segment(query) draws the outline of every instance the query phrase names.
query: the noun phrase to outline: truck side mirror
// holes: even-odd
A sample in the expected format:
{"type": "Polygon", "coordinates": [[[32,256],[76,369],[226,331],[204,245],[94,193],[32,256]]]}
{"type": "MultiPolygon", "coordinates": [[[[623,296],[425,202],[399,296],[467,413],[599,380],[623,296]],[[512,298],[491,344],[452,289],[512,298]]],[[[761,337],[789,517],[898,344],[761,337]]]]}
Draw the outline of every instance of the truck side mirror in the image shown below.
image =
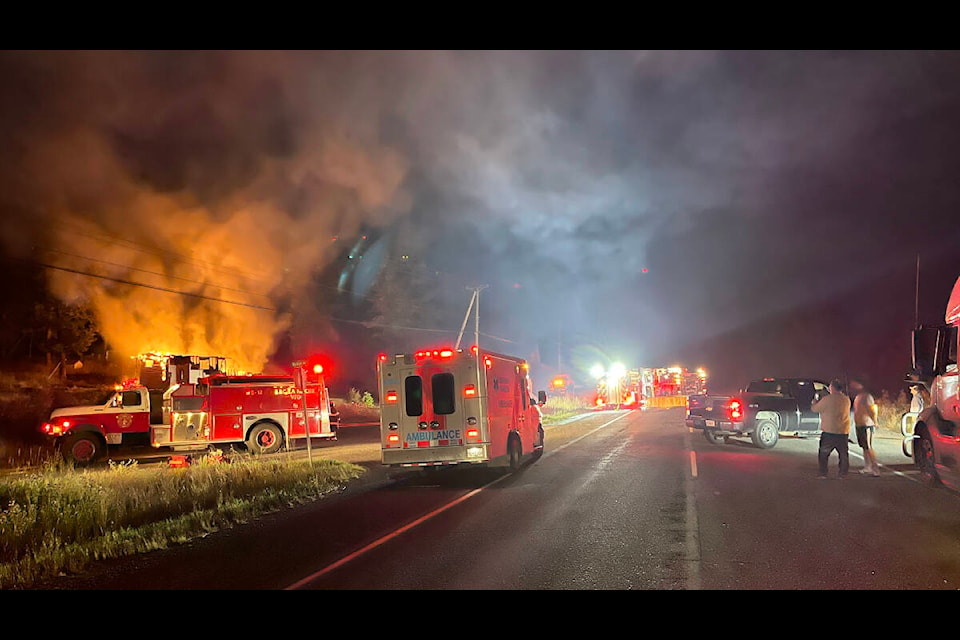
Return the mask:
{"type": "Polygon", "coordinates": [[[547,398],[546,393],[544,390],[540,390],[539,392],[538,390],[538,404],[542,405],[546,404],[547,398]]]}

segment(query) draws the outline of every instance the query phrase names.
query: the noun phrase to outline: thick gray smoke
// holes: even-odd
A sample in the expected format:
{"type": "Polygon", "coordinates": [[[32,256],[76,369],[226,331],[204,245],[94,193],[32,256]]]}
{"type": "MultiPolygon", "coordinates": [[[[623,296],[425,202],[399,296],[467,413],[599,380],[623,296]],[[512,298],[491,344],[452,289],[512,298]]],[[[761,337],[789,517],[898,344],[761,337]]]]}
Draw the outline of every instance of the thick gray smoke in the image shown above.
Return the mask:
{"type": "Polygon", "coordinates": [[[92,300],[113,344],[132,353],[145,348],[230,352],[255,369],[273,350],[273,335],[324,311],[301,297],[311,277],[335,258],[331,237],[351,238],[362,228],[397,229],[422,235],[415,244],[467,306],[466,286],[488,284],[483,304],[487,332],[508,337],[524,350],[546,335],[599,344],[639,363],[710,332],[720,332],[825,294],[822,289],[801,287],[811,273],[831,273],[852,258],[833,288],[881,270],[892,257],[914,253],[922,235],[907,232],[921,192],[930,216],[956,202],[944,189],[958,134],[933,120],[956,107],[957,53],[914,52],[204,52],[7,52],[0,54],[0,159],[7,168],[0,177],[3,245],[8,253],[111,279],[52,270],[51,286],[62,298],[92,300]],[[116,280],[141,282],[154,288],[132,287],[116,280]],[[192,299],[162,290],[192,291],[192,299]]]}

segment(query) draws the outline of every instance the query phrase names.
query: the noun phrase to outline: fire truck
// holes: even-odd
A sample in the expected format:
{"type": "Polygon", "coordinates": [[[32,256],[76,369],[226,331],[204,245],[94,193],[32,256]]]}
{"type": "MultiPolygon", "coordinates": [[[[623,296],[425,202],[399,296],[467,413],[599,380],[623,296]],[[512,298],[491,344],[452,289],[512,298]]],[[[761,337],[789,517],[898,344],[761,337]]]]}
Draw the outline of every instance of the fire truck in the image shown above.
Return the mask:
{"type": "Polygon", "coordinates": [[[595,401],[595,405],[598,409],[609,408],[619,408],[628,409],[641,408],[643,401],[640,379],[640,369],[624,370],[621,376],[618,372],[601,377],[598,381],[595,401]]]}
{"type": "MultiPolygon", "coordinates": [[[[79,466],[86,466],[103,458],[109,449],[133,446],[148,446],[178,450],[195,450],[213,446],[239,444],[254,453],[271,453],[277,451],[290,439],[304,436],[304,393],[293,376],[231,375],[199,366],[201,358],[189,356],[167,357],[167,388],[161,392],[150,378],[126,380],[102,405],[66,407],[54,410],[40,428],[41,432],[53,439],[64,459],[79,466]]],[[[336,439],[336,430],[331,427],[329,395],[320,373],[303,385],[311,438],[336,439]]]]}
{"type": "Polygon", "coordinates": [[[648,398],[685,396],[706,394],[707,374],[702,368],[691,371],[683,367],[674,366],[670,367],[644,368],[640,370],[641,378],[641,385],[643,396],[648,398]]]}
{"type": "Polygon", "coordinates": [[[377,366],[381,404],[381,464],[394,468],[437,467],[447,465],[477,465],[518,469],[527,461],[539,458],[545,445],[541,406],[546,403],[546,391],[540,391],[534,396],[527,362],[523,359],[479,349],[475,346],[468,350],[445,348],[389,356],[380,354],[377,366]]]}

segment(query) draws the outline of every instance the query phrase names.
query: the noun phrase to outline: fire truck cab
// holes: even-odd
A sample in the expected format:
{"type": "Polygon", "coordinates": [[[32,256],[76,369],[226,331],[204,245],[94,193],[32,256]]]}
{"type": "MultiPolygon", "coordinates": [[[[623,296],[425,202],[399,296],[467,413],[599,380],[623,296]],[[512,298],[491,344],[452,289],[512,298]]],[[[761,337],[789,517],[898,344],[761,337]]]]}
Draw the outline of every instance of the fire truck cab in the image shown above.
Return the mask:
{"type": "Polygon", "coordinates": [[[544,442],[541,407],[546,401],[545,390],[533,395],[528,363],[522,359],[474,348],[467,350],[446,348],[390,356],[380,355],[377,367],[381,402],[381,442],[382,464],[392,467],[431,467],[462,464],[519,469],[525,462],[542,456],[544,442]]]}

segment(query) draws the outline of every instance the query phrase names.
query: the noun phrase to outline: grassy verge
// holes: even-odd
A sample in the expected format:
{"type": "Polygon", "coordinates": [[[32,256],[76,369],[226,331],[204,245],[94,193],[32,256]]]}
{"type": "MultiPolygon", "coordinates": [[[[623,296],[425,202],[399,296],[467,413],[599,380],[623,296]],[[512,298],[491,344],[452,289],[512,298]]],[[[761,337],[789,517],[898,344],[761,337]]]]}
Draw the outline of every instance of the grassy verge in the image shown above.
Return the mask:
{"type": "Polygon", "coordinates": [[[546,425],[552,424],[592,409],[593,407],[587,400],[574,396],[561,396],[551,396],[542,408],[543,412],[543,423],[546,425]]]}
{"type": "Polygon", "coordinates": [[[29,586],[43,579],[82,571],[91,561],[126,556],[180,544],[207,533],[239,524],[261,515],[316,499],[364,473],[361,466],[331,460],[305,461],[239,456],[233,461],[207,455],[184,469],[152,468],[113,464],[103,470],[76,470],[53,463],[37,474],[0,483],[0,588],[6,589],[29,586]]]}

